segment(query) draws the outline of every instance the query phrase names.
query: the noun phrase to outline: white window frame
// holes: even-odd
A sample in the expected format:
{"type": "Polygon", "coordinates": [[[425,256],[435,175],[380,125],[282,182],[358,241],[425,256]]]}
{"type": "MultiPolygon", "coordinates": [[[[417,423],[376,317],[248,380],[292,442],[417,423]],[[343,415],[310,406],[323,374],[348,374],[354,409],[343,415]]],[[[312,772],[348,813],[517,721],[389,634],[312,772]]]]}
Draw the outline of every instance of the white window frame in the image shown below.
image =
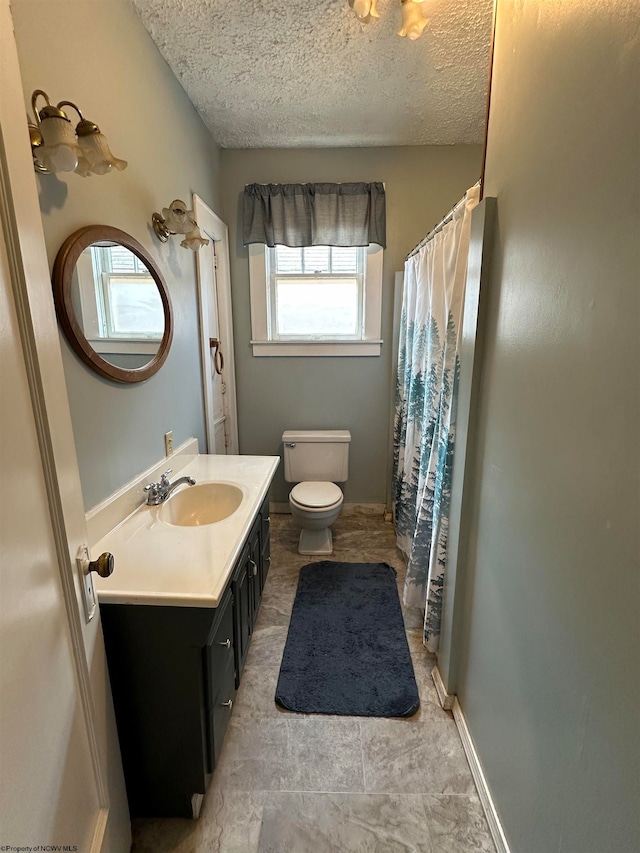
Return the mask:
{"type": "Polygon", "coordinates": [[[85,336],[94,350],[100,354],[141,354],[153,356],[157,353],[161,335],[139,333],[134,337],[128,334],[118,334],[109,331],[109,322],[105,314],[106,303],[109,298],[108,283],[104,278],[130,278],[132,274],[111,274],[102,270],[100,263],[94,268],[93,255],[83,252],[78,259],[76,266],[78,281],[79,308],[85,336]]]}
{"type": "Polygon", "coordinates": [[[380,356],[382,347],[381,331],[383,248],[373,244],[368,247],[365,256],[364,285],[364,337],[356,340],[341,338],[275,340],[270,340],[269,317],[269,283],[267,279],[267,254],[270,250],[262,244],[249,244],[249,264],[251,311],[251,343],[254,356],[380,356]]]}

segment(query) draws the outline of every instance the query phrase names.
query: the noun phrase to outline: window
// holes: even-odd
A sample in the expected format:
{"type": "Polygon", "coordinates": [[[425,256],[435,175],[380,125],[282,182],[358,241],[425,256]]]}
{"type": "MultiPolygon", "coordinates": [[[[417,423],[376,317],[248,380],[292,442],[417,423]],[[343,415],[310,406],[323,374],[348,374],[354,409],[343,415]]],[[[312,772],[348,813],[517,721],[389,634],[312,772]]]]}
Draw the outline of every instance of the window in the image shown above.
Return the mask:
{"type": "Polygon", "coordinates": [[[294,248],[279,245],[273,248],[255,244],[249,246],[252,314],[252,343],[254,355],[379,355],[381,347],[380,332],[382,251],[379,246],[361,247],[317,246],[294,248]]]}
{"type": "Polygon", "coordinates": [[[90,247],[94,275],[93,279],[96,284],[95,297],[98,319],[98,337],[108,339],[122,338],[139,340],[144,339],[161,340],[164,330],[164,312],[157,286],[142,261],[125,247],[113,245],[108,247],[94,246],[90,247]]]}
{"type": "Polygon", "coordinates": [[[356,340],[362,338],[364,250],[357,247],[343,248],[322,246],[302,248],[276,247],[267,252],[267,266],[269,297],[269,328],[271,340],[332,339],[356,340]]]}
{"type": "Polygon", "coordinates": [[[157,285],[142,261],[126,247],[110,243],[91,245],[82,252],[76,265],[72,293],[76,316],[79,320],[85,336],[97,353],[143,354],[155,355],[164,333],[164,308],[157,285]]]}

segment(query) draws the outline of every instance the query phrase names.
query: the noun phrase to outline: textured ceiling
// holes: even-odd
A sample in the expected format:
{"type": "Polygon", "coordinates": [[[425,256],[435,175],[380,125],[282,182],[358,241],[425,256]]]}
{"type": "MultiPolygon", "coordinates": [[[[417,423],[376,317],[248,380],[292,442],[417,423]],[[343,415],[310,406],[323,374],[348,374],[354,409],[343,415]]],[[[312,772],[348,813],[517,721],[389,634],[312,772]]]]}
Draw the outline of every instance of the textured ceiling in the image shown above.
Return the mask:
{"type": "Polygon", "coordinates": [[[401,22],[400,0],[377,0],[381,18],[365,26],[359,23],[344,0],[177,0],[131,0],[142,21],[219,144],[228,148],[267,147],[402,145],[479,143],[483,138],[492,0],[426,0],[421,7],[431,20],[422,37],[414,42],[394,35],[401,22]]]}

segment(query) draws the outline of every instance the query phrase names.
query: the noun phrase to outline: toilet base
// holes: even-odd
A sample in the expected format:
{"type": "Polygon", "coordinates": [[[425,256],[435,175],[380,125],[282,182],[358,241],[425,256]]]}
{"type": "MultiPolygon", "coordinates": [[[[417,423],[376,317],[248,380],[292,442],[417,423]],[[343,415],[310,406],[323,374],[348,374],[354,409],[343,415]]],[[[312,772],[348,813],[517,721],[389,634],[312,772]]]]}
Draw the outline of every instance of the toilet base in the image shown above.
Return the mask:
{"type": "Polygon", "coordinates": [[[329,555],[333,553],[332,537],[332,533],[329,527],[319,530],[302,529],[299,538],[298,553],[302,555],[329,555]]]}

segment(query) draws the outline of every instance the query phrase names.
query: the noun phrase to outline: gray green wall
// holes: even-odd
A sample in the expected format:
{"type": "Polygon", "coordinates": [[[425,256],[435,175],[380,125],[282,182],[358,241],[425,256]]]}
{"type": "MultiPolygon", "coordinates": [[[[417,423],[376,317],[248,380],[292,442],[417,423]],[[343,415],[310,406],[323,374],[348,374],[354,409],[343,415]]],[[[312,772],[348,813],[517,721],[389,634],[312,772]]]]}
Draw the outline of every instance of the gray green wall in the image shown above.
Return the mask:
{"type": "MultiPolygon", "coordinates": [[[[387,148],[222,150],[221,155],[225,215],[229,223],[240,443],[241,452],[252,454],[280,454],[282,430],[293,428],[348,428],[351,432],[350,477],[345,490],[346,501],[384,503],[386,498],[390,411],[393,403],[391,360],[393,285],[394,272],[402,269],[405,255],[480,176],[480,146],[422,147],[387,148]],[[381,357],[252,357],[250,345],[250,316],[248,258],[239,225],[242,191],[245,184],[275,182],[368,181],[385,181],[387,198],[387,249],[384,259],[382,333],[384,344],[381,357]]],[[[288,494],[281,467],[274,482],[273,498],[285,502],[288,494]]]]}
{"type": "Polygon", "coordinates": [[[175,326],[173,343],[167,362],[155,376],[140,385],[119,385],[100,378],[79,361],[63,338],[62,350],[85,505],[91,507],[164,455],[164,432],[173,429],[175,446],[193,434],[204,447],[204,423],[198,333],[195,258],[174,239],[164,246],[157,241],[150,228],[151,215],[177,197],[189,202],[195,190],[216,212],[221,210],[218,151],[199,116],[126,0],[11,0],[26,104],[35,88],[45,89],[54,101],[72,100],[103,129],[116,156],[129,160],[126,172],[82,178],[75,174],[37,177],[47,246],[51,265],[65,237],[87,224],[105,224],[118,227],[138,239],[157,261],[167,281],[173,305],[175,326]]]}
{"type": "Polygon", "coordinates": [[[499,1],[493,96],[489,127],[486,194],[498,198],[498,220],[490,285],[474,476],[472,523],[457,692],[513,853],[620,853],[640,849],[638,717],[639,631],[639,432],[638,129],[638,10],[636,0],[572,3],[499,1]]]}

